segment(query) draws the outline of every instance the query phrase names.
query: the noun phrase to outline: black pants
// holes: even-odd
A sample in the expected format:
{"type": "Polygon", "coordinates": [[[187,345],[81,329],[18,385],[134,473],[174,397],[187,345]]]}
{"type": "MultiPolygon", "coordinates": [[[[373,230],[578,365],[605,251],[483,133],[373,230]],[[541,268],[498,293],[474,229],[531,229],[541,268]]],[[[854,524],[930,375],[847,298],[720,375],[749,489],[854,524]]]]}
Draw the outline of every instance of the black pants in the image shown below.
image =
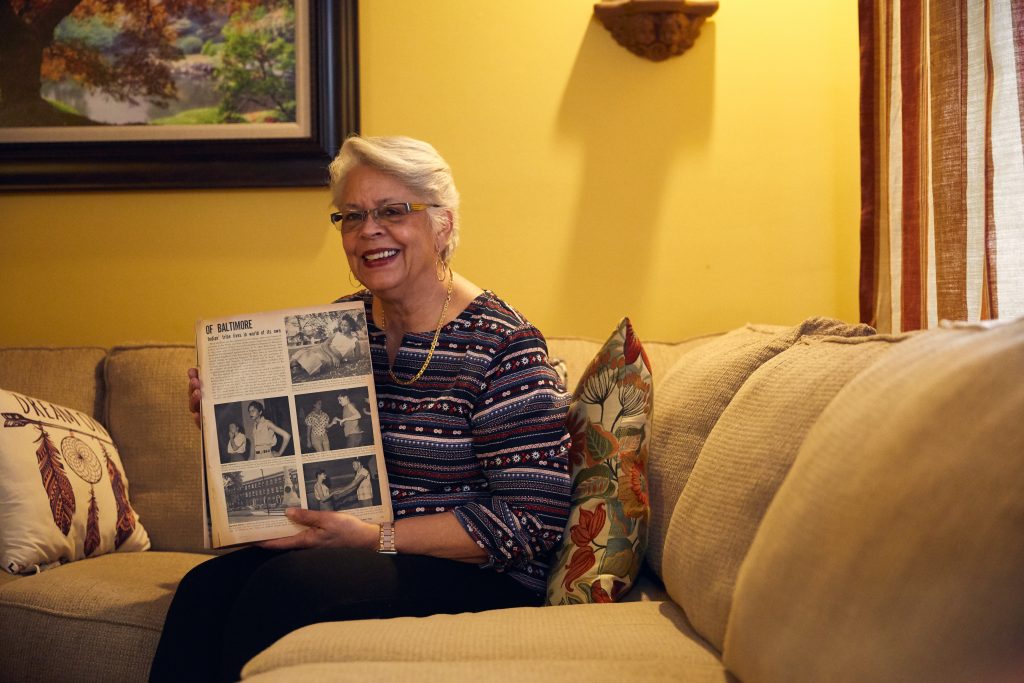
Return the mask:
{"type": "Polygon", "coordinates": [[[194,568],[184,577],[172,601],[150,673],[150,681],[238,681],[243,664],[285,634],[303,626],[319,622],[480,611],[508,607],[540,605],[542,598],[506,575],[468,564],[417,555],[383,555],[370,551],[343,549],[314,549],[291,551],[273,551],[252,547],[214,558],[194,568]]]}

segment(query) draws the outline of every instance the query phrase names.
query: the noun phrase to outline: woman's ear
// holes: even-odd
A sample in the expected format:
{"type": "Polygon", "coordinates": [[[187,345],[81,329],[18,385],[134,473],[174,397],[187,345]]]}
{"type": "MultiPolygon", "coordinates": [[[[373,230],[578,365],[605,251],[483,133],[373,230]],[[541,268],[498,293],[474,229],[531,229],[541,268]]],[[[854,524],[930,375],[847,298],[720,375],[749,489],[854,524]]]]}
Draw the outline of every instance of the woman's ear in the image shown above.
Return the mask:
{"type": "Polygon", "coordinates": [[[442,253],[450,242],[452,233],[453,219],[453,215],[451,211],[446,209],[444,212],[444,220],[440,224],[435,234],[436,253],[442,253]]]}

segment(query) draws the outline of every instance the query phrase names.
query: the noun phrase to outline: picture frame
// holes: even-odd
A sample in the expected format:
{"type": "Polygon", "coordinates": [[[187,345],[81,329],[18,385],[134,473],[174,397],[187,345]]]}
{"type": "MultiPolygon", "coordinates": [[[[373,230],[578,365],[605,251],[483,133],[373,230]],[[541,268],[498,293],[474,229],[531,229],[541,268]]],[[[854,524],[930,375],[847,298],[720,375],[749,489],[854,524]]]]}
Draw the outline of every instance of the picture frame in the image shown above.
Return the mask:
{"type": "Polygon", "coordinates": [[[298,70],[296,88],[304,129],[287,137],[266,136],[245,126],[236,126],[233,137],[188,136],[178,132],[162,137],[162,126],[105,126],[99,131],[112,140],[72,139],[77,130],[51,129],[61,139],[22,141],[10,141],[0,133],[0,192],[25,191],[55,191],[327,186],[328,166],[344,138],[359,131],[359,110],[357,0],[295,0],[303,6],[307,40],[295,40],[297,51],[302,44],[306,68],[298,70]],[[119,128],[127,137],[144,127],[150,139],[118,139],[119,128]]]}

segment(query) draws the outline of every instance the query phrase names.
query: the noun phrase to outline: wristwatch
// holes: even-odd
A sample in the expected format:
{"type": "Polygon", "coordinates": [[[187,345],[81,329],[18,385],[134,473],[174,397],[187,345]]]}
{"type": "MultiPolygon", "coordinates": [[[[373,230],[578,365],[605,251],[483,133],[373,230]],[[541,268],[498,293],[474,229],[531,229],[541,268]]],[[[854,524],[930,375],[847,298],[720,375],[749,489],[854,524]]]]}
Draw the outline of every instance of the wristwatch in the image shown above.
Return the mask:
{"type": "Polygon", "coordinates": [[[378,553],[385,554],[397,554],[395,542],[395,530],[393,522],[382,522],[380,526],[378,553]]]}

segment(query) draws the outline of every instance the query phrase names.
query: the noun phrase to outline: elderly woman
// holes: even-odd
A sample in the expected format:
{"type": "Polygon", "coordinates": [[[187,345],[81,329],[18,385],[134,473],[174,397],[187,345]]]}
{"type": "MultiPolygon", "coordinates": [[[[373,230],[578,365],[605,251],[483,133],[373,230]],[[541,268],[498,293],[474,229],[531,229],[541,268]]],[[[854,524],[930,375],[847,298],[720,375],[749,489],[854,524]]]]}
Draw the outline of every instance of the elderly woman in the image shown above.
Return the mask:
{"type": "MultiPolygon", "coordinates": [[[[237,678],[242,664],[290,630],[315,622],[449,613],[541,604],[552,551],[561,539],[569,510],[568,435],[564,424],[569,399],[549,363],[543,335],[510,305],[453,271],[450,264],[459,239],[459,197],[448,165],[429,144],[408,138],[353,138],[347,139],[330,169],[335,212],[330,216],[341,237],[349,268],[365,289],[342,299],[364,304],[395,523],[374,524],[342,512],[288,509],[288,518],[307,527],[303,532],[209,560],[185,576],[172,603],[152,670],[152,679],[237,678]]],[[[190,409],[197,414],[201,387],[191,371],[190,409]]]]}

